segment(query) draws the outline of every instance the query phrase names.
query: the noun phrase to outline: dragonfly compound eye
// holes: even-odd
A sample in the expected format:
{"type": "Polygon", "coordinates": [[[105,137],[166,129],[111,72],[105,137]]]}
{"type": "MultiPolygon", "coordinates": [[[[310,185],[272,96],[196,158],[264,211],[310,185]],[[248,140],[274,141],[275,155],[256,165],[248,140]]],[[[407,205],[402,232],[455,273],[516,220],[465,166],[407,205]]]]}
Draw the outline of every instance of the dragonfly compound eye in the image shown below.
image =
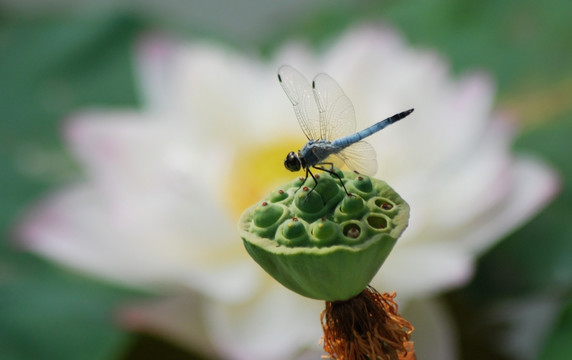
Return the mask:
{"type": "Polygon", "coordinates": [[[284,166],[289,170],[294,172],[295,171],[299,171],[301,168],[301,162],[299,158],[294,152],[289,152],[284,162],[284,166]]]}

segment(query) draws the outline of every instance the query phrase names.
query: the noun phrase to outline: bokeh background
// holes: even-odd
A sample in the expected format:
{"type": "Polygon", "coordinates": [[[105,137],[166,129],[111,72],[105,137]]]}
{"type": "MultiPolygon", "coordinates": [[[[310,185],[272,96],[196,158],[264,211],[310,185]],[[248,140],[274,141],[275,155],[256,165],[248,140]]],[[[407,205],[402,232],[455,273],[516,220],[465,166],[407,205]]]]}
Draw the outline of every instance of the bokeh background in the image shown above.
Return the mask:
{"type": "Polygon", "coordinates": [[[148,31],[159,31],[183,39],[207,38],[222,42],[240,51],[268,55],[290,38],[307,39],[317,46],[358,21],[386,22],[397,28],[411,44],[436,50],[449,60],[455,74],[476,69],[490,72],[498,87],[497,107],[511,112],[519,122],[521,133],[513,145],[516,150],[537,154],[558,171],[563,187],[552,203],[525,225],[504,239],[479,259],[477,274],[468,286],[442,296],[453,313],[459,333],[461,359],[572,359],[572,201],[570,156],[572,152],[572,8],[567,0],[462,1],[458,0],[373,1],[363,0],[273,1],[251,0],[225,1],[168,0],[164,1],[141,1],[1,0],[0,9],[0,221],[2,239],[0,243],[0,359],[201,359],[196,355],[149,335],[125,332],[114,323],[114,309],[135,299],[144,299],[148,294],[122,288],[71,272],[15,246],[13,226],[25,209],[42,195],[76,177],[82,172],[65,148],[60,134],[61,124],[70,113],[91,106],[141,106],[133,66],[133,51],[137,40],[148,31]],[[29,161],[30,153],[35,155],[32,167],[29,161]]]}

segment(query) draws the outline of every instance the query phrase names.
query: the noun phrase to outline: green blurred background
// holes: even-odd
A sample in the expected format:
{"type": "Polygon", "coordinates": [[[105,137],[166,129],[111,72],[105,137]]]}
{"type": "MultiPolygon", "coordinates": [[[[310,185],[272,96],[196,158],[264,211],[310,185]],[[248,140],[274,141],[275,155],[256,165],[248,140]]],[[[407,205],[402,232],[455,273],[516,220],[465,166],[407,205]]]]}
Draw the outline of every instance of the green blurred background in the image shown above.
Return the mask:
{"type": "Polygon", "coordinates": [[[413,45],[436,49],[449,59],[455,74],[480,68],[493,74],[498,86],[497,106],[516,112],[523,129],[513,148],[541,156],[561,174],[563,186],[560,194],[545,210],[482,257],[474,280],[464,288],[445,295],[460,330],[462,359],[572,359],[572,190],[572,167],[570,163],[572,132],[572,4],[565,0],[515,0],[497,1],[426,0],[378,1],[320,0],[311,2],[299,0],[277,1],[250,0],[228,1],[171,0],[161,1],[81,1],[1,0],[0,7],[0,221],[2,236],[0,244],[0,359],[198,359],[193,355],[147,335],[126,333],[113,326],[114,307],[147,296],[79,276],[15,247],[10,230],[21,213],[37,198],[81,173],[66,151],[59,132],[62,121],[73,111],[92,106],[140,106],[133,69],[133,51],[136,40],[146,31],[159,30],[186,39],[205,37],[226,43],[239,50],[268,54],[292,37],[306,38],[318,45],[358,21],[385,21],[397,27],[413,45]],[[33,167],[22,167],[22,159],[32,152],[44,154],[33,167]],[[512,344],[513,353],[500,352],[500,344],[512,344]]]}

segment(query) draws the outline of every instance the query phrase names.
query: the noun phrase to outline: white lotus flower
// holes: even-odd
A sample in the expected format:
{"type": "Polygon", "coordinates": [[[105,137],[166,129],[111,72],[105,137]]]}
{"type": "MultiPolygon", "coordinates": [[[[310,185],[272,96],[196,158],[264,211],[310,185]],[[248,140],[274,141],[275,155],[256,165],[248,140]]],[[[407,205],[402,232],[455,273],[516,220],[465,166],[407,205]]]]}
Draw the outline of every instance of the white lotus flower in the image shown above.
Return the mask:
{"type": "Polygon", "coordinates": [[[271,279],[248,257],[235,228],[240,212],[276,186],[294,177],[282,167],[285,153],[303,147],[304,139],[291,107],[275,76],[280,64],[290,63],[309,77],[323,70],[336,79],[355,105],[359,129],[413,106],[416,113],[367,140],[377,149],[379,165],[377,177],[386,180],[411,204],[411,224],[372,283],[380,291],[398,291],[397,299],[415,327],[416,352],[423,358],[454,359],[453,336],[447,324],[445,311],[430,298],[439,292],[464,284],[472,274],[476,256],[533,215],[557,189],[556,177],[539,161],[509,151],[513,132],[506,118],[492,111],[494,92],[490,79],[479,73],[452,80],[445,62],[432,52],[407,47],[399,36],[387,29],[365,26],[350,30],[323,53],[317,54],[299,42],[283,47],[269,62],[209,43],[178,44],[158,37],[143,40],[137,55],[146,107],[142,110],[92,110],[78,114],[66,124],[66,139],[87,173],[85,181],[66,188],[44,201],[24,219],[20,232],[25,244],[31,249],[68,266],[127,285],[149,289],[165,296],[164,301],[132,307],[124,315],[125,325],[159,333],[192,348],[232,359],[269,359],[318,358],[321,332],[318,315],[324,304],[295,295],[271,279]]]}

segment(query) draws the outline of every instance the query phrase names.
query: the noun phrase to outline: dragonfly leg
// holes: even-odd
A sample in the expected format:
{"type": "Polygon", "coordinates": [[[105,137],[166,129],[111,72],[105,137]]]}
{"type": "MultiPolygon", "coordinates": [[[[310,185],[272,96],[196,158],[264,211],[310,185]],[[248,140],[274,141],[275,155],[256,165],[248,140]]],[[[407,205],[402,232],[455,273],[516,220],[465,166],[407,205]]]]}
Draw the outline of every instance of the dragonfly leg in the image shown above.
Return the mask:
{"type": "Polygon", "coordinates": [[[345,191],[348,196],[352,196],[352,194],[348,192],[342,179],[334,170],[334,164],[332,163],[322,163],[319,165],[327,165],[331,167],[328,169],[322,166],[312,166],[316,169],[324,171],[336,177],[340,182],[345,191]]]}
{"type": "Polygon", "coordinates": [[[314,175],[311,171],[309,167],[307,167],[306,170],[306,178],[307,180],[308,174],[310,174],[315,183],[315,186],[308,192],[307,196],[309,196],[312,191],[314,191],[314,190],[318,184],[318,181],[314,175]]]}
{"type": "Polygon", "coordinates": [[[311,176],[315,183],[315,185],[306,196],[306,197],[314,190],[318,183],[317,179],[315,177],[308,167],[307,169],[306,167],[306,174],[304,179],[301,184],[296,191],[296,192],[300,190],[304,185],[309,175],[311,176]]]}
{"type": "Polygon", "coordinates": [[[308,177],[308,171],[306,171],[306,174],[304,179],[301,183],[301,184],[296,191],[297,192],[303,187],[308,177]]]}

